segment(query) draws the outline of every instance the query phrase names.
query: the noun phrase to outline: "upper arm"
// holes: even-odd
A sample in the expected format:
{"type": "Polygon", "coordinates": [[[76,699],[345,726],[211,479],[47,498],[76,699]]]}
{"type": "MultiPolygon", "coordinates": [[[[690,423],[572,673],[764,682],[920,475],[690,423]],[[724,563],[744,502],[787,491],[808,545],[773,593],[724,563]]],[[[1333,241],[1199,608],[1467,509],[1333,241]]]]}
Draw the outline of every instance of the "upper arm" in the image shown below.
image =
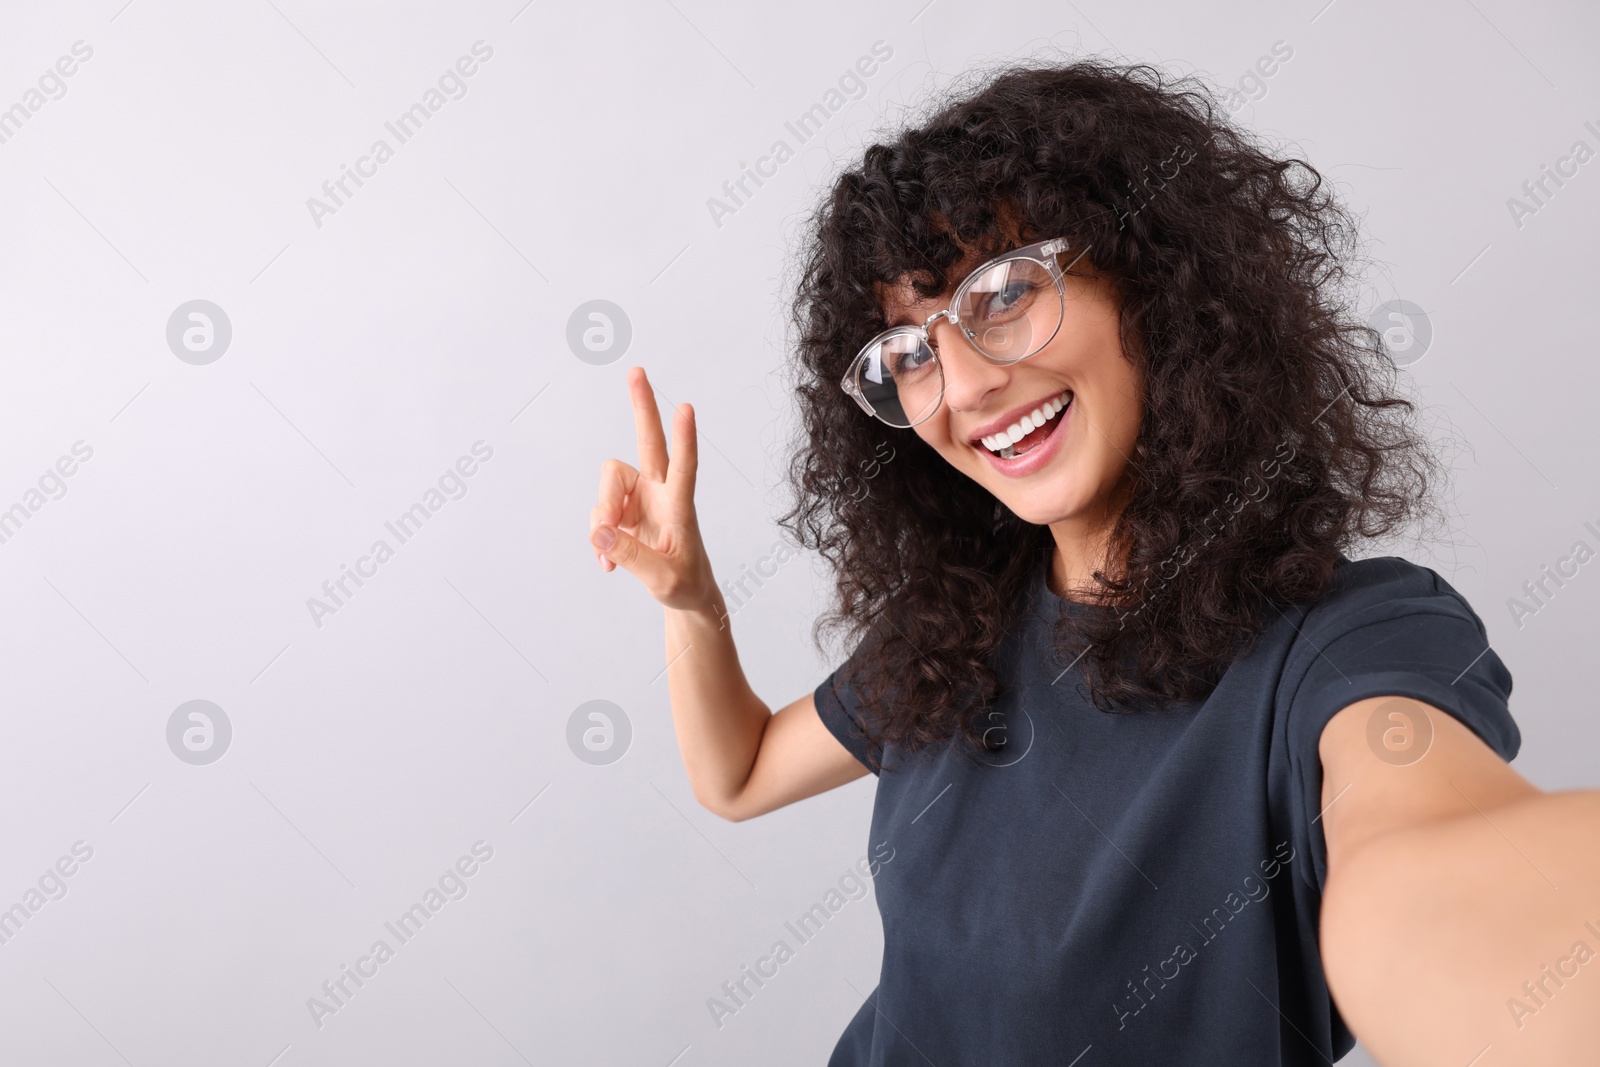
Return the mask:
{"type": "Polygon", "coordinates": [[[1382,695],[1347,705],[1329,720],[1319,740],[1322,783],[1320,823],[1326,847],[1327,867],[1320,918],[1320,948],[1327,986],[1351,1031],[1376,1051],[1394,1049],[1416,1038],[1423,1007],[1396,990],[1397,975],[1441,954],[1419,951],[1419,945],[1470,943],[1481,922],[1460,923],[1465,901],[1484,895],[1478,882],[1491,875],[1486,864],[1464,869],[1451,850],[1464,832],[1481,831],[1485,818],[1493,825],[1512,804],[1541,794],[1455,716],[1420,700],[1382,695]]]}
{"type": "Polygon", "coordinates": [[[735,822],[751,818],[853,781],[869,773],[866,767],[837,739],[820,718],[811,693],[774,712],[766,722],[750,775],[736,797],[718,814],[735,822]]]}
{"type": "Polygon", "coordinates": [[[1539,792],[1455,716],[1425,702],[1405,697],[1379,696],[1351,703],[1332,717],[1322,731],[1318,749],[1322,770],[1321,810],[1330,881],[1341,862],[1364,845],[1385,834],[1503,804],[1539,792]]]}

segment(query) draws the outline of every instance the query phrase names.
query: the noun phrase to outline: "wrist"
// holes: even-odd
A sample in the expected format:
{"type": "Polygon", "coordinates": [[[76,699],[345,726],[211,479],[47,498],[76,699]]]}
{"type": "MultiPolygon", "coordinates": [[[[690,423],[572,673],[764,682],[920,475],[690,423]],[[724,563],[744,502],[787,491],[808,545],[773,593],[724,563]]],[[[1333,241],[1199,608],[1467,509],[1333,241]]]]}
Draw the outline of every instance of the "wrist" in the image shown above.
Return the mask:
{"type": "Polygon", "coordinates": [[[695,626],[708,626],[719,629],[725,628],[728,615],[723,594],[708,575],[705,592],[692,598],[686,602],[666,607],[665,612],[669,619],[676,618],[680,621],[695,626]]]}

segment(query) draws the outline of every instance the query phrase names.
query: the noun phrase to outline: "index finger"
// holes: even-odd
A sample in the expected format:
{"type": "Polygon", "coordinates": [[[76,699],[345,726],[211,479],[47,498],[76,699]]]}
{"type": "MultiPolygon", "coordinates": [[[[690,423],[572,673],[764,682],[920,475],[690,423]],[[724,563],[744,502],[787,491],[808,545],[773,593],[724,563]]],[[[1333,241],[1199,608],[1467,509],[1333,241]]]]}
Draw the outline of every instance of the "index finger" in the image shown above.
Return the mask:
{"type": "Polygon", "coordinates": [[[628,381],[634,410],[640,475],[655,480],[664,480],[668,469],[668,457],[665,437],[653,390],[642,367],[635,367],[629,370],[628,381]]]}

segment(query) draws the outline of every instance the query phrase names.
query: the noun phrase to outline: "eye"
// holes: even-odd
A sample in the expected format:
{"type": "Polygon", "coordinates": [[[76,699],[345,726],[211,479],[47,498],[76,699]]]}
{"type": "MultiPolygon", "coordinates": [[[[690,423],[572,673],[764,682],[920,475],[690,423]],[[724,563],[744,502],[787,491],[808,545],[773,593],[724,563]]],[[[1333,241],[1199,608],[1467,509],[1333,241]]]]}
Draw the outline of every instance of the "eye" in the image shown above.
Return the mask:
{"type": "Polygon", "coordinates": [[[1017,259],[996,265],[975,278],[965,295],[959,312],[962,322],[976,323],[1003,324],[1028,312],[1044,287],[1054,285],[1053,280],[1041,265],[1029,259],[1017,259]]]}
{"type": "Polygon", "coordinates": [[[927,346],[919,344],[904,352],[894,354],[890,366],[892,375],[898,378],[914,374],[924,369],[935,361],[935,356],[927,346]]]}
{"type": "Polygon", "coordinates": [[[1037,287],[1029,281],[1018,279],[1009,282],[997,293],[988,294],[983,306],[984,313],[990,317],[1003,317],[1025,308],[1030,304],[1037,287]]]}
{"type": "Polygon", "coordinates": [[[1034,301],[1034,294],[1039,288],[1031,282],[1022,282],[1012,282],[995,295],[994,307],[999,310],[1011,310],[1029,306],[1030,302],[1034,301]]]}

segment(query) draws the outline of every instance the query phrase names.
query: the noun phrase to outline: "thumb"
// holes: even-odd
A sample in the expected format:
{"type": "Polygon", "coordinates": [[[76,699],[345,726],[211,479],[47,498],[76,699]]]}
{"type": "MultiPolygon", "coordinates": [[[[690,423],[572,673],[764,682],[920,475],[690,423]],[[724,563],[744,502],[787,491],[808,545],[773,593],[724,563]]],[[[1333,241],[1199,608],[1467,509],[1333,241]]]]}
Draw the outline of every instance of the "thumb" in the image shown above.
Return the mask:
{"type": "Polygon", "coordinates": [[[608,560],[632,574],[652,590],[665,582],[669,575],[670,565],[665,556],[640,542],[633,536],[612,526],[600,525],[591,533],[591,544],[608,560]]]}

